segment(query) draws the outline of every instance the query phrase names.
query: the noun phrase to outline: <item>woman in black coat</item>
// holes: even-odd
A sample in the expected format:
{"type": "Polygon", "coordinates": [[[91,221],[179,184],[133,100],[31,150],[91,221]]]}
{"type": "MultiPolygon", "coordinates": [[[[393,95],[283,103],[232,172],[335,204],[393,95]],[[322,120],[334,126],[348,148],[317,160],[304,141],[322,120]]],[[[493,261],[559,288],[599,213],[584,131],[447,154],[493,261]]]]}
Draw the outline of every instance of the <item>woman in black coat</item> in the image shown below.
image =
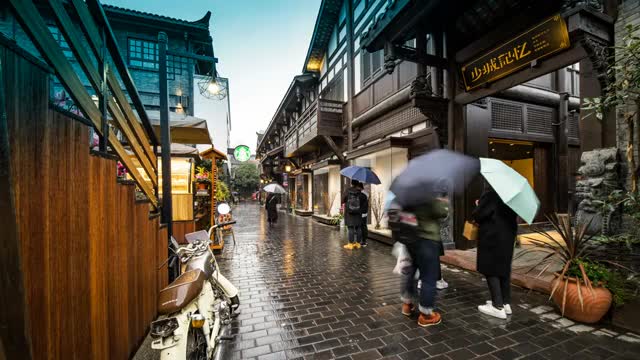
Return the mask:
{"type": "Polygon", "coordinates": [[[266,200],[265,207],[267,211],[267,219],[270,226],[271,226],[277,222],[278,216],[277,211],[278,195],[273,193],[269,193],[267,196],[266,200]]]}
{"type": "Polygon", "coordinates": [[[479,226],[477,254],[477,271],[485,275],[491,295],[491,301],[478,307],[479,311],[488,315],[504,319],[512,312],[510,304],[511,300],[510,281],[514,245],[517,234],[517,214],[506,205],[492,188],[488,187],[480,198],[472,217],[479,226]]]}

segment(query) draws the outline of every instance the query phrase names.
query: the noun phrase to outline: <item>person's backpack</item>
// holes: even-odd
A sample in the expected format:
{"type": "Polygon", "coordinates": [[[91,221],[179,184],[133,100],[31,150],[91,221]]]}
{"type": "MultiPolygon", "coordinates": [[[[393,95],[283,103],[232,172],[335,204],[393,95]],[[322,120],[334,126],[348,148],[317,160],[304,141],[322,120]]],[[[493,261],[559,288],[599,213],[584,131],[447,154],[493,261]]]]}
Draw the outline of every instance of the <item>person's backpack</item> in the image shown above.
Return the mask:
{"type": "Polygon", "coordinates": [[[361,205],[359,193],[353,192],[349,192],[348,194],[346,207],[349,213],[352,214],[360,214],[361,212],[361,205]]]}
{"type": "Polygon", "coordinates": [[[392,232],[392,239],[406,245],[410,245],[416,242],[418,238],[417,234],[418,228],[418,220],[415,214],[409,211],[405,211],[397,209],[388,210],[388,224],[389,228],[392,232]]]}

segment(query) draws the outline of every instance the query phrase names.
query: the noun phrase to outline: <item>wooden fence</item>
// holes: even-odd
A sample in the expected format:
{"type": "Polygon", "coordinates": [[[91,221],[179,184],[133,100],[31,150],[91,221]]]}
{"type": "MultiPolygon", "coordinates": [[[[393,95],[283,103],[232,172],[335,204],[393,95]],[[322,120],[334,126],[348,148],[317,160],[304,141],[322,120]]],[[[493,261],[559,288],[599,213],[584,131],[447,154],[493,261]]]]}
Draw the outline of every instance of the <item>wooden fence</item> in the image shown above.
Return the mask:
{"type": "MultiPolygon", "coordinates": [[[[15,212],[4,211],[0,216],[15,216],[16,234],[2,241],[18,244],[20,264],[24,287],[24,321],[33,359],[128,359],[144,338],[149,324],[156,317],[158,289],[167,284],[167,267],[159,269],[167,254],[167,230],[160,228],[159,219],[150,215],[150,201],[136,201],[134,185],[120,184],[116,178],[116,160],[89,154],[89,127],[48,107],[49,74],[44,65],[15,49],[0,43],[0,82],[4,95],[3,122],[8,130],[9,193],[13,195],[15,212]]],[[[4,348],[7,358],[28,358],[27,352],[13,353],[18,348],[5,342],[4,348]]]]}

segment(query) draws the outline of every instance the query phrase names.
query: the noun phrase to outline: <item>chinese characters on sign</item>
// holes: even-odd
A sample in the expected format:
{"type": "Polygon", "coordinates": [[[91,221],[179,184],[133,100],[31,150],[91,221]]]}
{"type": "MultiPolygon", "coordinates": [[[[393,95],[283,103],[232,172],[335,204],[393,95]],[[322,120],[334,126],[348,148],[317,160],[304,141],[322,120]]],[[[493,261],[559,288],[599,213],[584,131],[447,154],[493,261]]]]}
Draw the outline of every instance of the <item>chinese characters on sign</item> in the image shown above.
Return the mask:
{"type": "Polygon", "coordinates": [[[566,24],[561,16],[555,15],[509,41],[490,51],[462,67],[462,72],[466,90],[469,91],[482,85],[496,80],[506,76],[524,67],[529,66],[531,62],[564,49],[570,46],[566,24]]]}

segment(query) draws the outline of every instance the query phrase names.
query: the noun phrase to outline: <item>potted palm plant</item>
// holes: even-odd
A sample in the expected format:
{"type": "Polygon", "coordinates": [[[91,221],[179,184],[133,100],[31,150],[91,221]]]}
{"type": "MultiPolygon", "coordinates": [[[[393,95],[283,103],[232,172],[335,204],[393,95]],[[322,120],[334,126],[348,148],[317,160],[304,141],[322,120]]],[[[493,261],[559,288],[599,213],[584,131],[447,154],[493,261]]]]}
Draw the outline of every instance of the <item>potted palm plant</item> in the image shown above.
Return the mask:
{"type": "Polygon", "coordinates": [[[563,316],[576,321],[586,323],[596,323],[607,313],[612,303],[612,294],[607,287],[607,280],[611,277],[611,272],[608,267],[603,266],[604,262],[617,266],[614,262],[597,259],[595,255],[598,245],[594,240],[594,235],[587,234],[591,221],[581,222],[573,225],[570,217],[565,214],[554,214],[546,216],[559,238],[550,232],[538,229],[533,230],[544,238],[544,240],[527,237],[532,245],[518,254],[515,259],[535,253],[542,254],[540,258],[529,270],[541,269],[538,277],[554,265],[561,267],[552,283],[550,297],[560,310],[563,316]]]}

